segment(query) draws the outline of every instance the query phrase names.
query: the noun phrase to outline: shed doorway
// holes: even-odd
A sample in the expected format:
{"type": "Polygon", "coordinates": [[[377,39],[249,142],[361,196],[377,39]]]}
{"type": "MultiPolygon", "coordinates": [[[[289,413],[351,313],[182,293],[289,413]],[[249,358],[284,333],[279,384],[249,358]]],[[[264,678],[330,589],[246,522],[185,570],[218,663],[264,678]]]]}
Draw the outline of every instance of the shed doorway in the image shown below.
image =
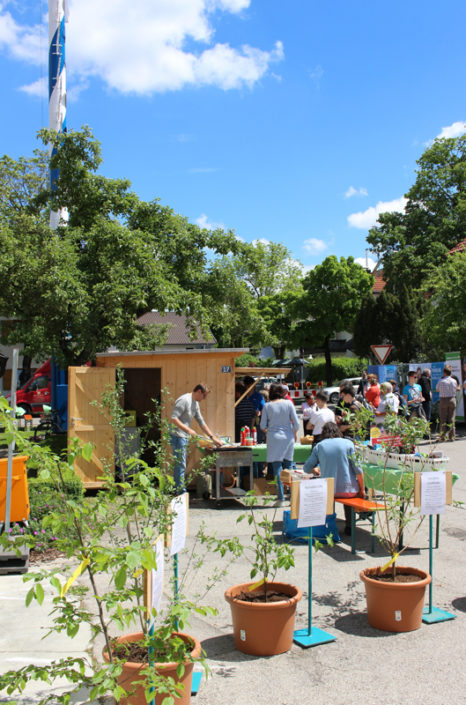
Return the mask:
{"type": "MultiPolygon", "coordinates": [[[[147,427],[148,420],[146,415],[155,413],[160,408],[161,396],[161,368],[124,368],[125,387],[124,396],[124,410],[136,412],[136,426],[142,431],[146,446],[149,441],[159,442],[160,438],[160,427],[158,422],[151,425],[145,433],[141,430],[147,427]]],[[[150,465],[154,464],[155,460],[154,451],[146,447],[142,453],[142,459],[150,465]]]]}

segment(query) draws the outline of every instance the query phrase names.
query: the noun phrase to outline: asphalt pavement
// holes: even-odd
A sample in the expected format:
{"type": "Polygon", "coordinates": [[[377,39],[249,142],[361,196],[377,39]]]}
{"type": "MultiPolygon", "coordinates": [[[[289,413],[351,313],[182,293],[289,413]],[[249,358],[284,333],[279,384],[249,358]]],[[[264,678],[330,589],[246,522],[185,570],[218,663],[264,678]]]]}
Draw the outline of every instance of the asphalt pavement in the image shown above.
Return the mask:
{"type": "MultiPolygon", "coordinates": [[[[440,547],[433,551],[433,605],[456,615],[453,620],[431,625],[424,624],[415,632],[400,634],[383,632],[370,627],[367,621],[364,590],[358,574],[363,568],[384,563],[386,555],[379,544],[374,555],[370,553],[370,523],[357,523],[357,544],[361,552],[351,555],[350,538],[342,535],[342,542],[313,555],[312,624],[336,636],[335,642],[306,649],[294,644],[288,653],[272,657],[253,657],[238,652],[234,647],[229,607],[222,596],[226,587],[249,579],[249,566],[245,557],[226,566],[229,574],[206,595],[204,603],[217,608],[218,615],[206,617],[193,616],[189,632],[201,639],[212,674],[202,681],[198,694],[191,700],[194,705],[298,705],[309,702],[313,705],[447,705],[464,705],[466,701],[465,653],[466,597],[465,565],[466,509],[464,505],[448,507],[440,520],[440,547]]],[[[45,605],[24,607],[24,598],[30,584],[24,584],[21,575],[0,575],[0,672],[32,662],[46,663],[58,655],[85,654],[100,659],[101,643],[90,645],[90,631],[82,630],[74,640],[54,635],[42,640],[49,625],[50,592],[46,594],[45,605]]],[[[190,509],[190,531],[186,554],[180,557],[181,577],[192,547],[197,528],[204,522],[208,532],[223,537],[237,535],[246,543],[249,534],[247,522],[236,521],[244,509],[240,502],[226,500],[218,510],[213,502],[192,498],[190,509]]],[[[459,426],[456,441],[437,445],[450,459],[449,468],[461,476],[454,486],[453,497],[456,502],[466,502],[466,426],[459,426]]],[[[296,628],[306,628],[308,616],[308,550],[306,545],[296,545],[296,567],[279,577],[302,588],[304,596],[298,606],[296,628]]],[[[429,570],[428,525],[426,520],[416,535],[410,548],[399,563],[429,570]]],[[[208,577],[219,564],[218,554],[209,553],[200,572],[187,576],[189,596],[204,592],[208,577]]],[[[48,687],[31,683],[16,701],[20,705],[34,705],[48,687]]],[[[260,511],[275,512],[276,533],[281,534],[282,509],[275,510],[268,508],[260,511]]],[[[343,526],[343,507],[337,506],[339,528],[343,526]]],[[[85,692],[71,702],[87,703],[85,692]]],[[[7,695],[0,693],[0,703],[8,702],[7,695]]]]}

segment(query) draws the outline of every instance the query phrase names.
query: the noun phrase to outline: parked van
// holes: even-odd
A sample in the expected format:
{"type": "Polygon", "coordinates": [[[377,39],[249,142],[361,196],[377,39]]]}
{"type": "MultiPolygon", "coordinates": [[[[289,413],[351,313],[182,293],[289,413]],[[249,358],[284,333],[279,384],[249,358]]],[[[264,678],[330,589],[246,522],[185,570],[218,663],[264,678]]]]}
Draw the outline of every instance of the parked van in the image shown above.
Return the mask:
{"type": "MultiPolygon", "coordinates": [[[[34,374],[16,393],[16,405],[23,408],[27,414],[37,414],[43,412],[43,404],[51,405],[51,364],[50,359],[40,366],[34,374]]],[[[9,401],[11,396],[7,395],[9,401]]]]}

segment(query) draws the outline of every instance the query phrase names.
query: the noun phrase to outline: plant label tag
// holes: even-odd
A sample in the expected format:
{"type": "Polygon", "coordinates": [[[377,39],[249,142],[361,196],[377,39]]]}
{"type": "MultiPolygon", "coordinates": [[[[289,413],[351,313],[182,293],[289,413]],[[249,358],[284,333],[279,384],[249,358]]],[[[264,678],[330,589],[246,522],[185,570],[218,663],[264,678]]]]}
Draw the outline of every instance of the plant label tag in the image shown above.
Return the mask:
{"type": "Polygon", "coordinates": [[[246,641],[246,634],[245,630],[241,629],[240,632],[240,640],[242,641],[246,641]]]}
{"type": "Polygon", "coordinates": [[[401,610],[396,610],[395,613],[395,621],[400,622],[402,619],[402,614],[401,610]]]}
{"type": "Polygon", "coordinates": [[[175,555],[184,548],[186,540],[187,530],[187,498],[188,494],[187,492],[174,498],[171,503],[171,509],[173,517],[170,553],[171,556],[175,555]]]}
{"type": "Polygon", "coordinates": [[[318,478],[320,479],[304,480],[300,482],[299,501],[298,528],[317,526],[325,524],[326,516],[327,494],[327,483],[326,479],[318,478]]]}
{"type": "Polygon", "coordinates": [[[426,515],[441,514],[445,512],[446,498],[446,476],[444,472],[436,471],[438,472],[421,472],[421,514],[426,515]]]}

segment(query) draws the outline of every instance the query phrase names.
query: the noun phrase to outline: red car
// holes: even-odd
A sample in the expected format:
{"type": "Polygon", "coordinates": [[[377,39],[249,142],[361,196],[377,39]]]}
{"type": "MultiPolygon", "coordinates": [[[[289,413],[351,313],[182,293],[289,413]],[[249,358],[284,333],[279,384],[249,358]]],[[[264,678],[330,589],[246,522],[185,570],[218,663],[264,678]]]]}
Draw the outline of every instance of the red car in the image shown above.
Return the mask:
{"type": "MultiPolygon", "coordinates": [[[[23,408],[27,414],[37,414],[43,412],[43,404],[51,405],[51,366],[49,358],[42,366],[37,369],[32,378],[27,381],[16,393],[16,405],[23,408]]],[[[12,395],[7,395],[9,401],[12,395]]]]}

